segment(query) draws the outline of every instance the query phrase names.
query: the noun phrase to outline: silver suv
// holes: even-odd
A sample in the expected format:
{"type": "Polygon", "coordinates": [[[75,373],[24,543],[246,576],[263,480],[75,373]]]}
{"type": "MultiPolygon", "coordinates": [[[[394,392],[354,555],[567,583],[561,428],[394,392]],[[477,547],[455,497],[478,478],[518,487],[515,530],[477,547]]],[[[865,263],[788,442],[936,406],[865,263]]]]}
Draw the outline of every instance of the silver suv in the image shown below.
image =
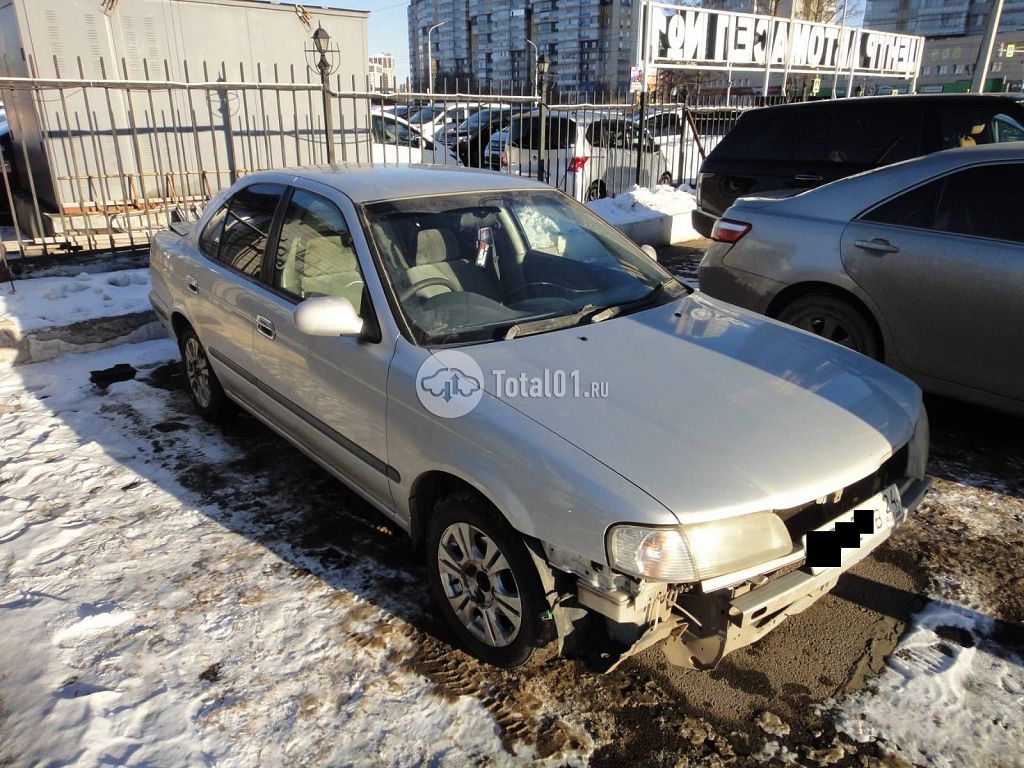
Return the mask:
{"type": "Polygon", "coordinates": [[[213,200],[197,225],[159,233],[152,244],[152,304],[181,349],[192,401],[207,419],[228,418],[237,403],[365,497],[410,534],[422,553],[437,606],[464,645],[483,660],[508,667],[524,663],[537,646],[552,642],[606,670],[630,654],[659,642],[675,664],[711,668],[730,650],[754,641],[828,591],[843,572],[886,540],[926,491],[927,423],[919,389],[903,376],[838,345],[688,291],[639,248],[576,202],[535,181],[468,169],[362,168],[254,173],[213,200]]]}

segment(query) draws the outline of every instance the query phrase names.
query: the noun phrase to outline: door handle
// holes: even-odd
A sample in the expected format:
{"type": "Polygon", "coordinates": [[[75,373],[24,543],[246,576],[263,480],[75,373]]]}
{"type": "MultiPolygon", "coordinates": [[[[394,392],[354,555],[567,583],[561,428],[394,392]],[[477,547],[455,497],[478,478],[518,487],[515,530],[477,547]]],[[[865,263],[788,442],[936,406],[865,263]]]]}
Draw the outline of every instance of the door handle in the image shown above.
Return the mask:
{"type": "Polygon", "coordinates": [[[268,319],[262,316],[256,316],[256,329],[263,335],[269,339],[274,339],[276,335],[275,329],[273,323],[268,319]]]}
{"type": "Polygon", "coordinates": [[[820,182],[824,179],[821,176],[812,174],[799,174],[793,177],[795,181],[808,182],[820,182]]]}
{"type": "Polygon", "coordinates": [[[188,290],[195,294],[199,293],[198,281],[190,275],[185,277],[188,290]]]}
{"type": "Polygon", "coordinates": [[[869,240],[856,240],[854,243],[855,246],[864,250],[880,253],[899,253],[899,248],[880,238],[876,238],[869,240]]]}

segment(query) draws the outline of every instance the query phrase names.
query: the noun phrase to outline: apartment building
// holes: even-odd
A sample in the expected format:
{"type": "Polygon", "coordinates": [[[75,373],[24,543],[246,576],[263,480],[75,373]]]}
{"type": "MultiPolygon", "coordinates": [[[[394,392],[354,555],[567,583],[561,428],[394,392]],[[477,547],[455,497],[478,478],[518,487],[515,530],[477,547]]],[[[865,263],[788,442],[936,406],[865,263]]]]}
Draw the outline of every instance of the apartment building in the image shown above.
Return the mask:
{"type": "MultiPolygon", "coordinates": [[[[970,36],[983,34],[988,16],[993,6],[992,0],[867,0],[864,22],[864,27],[885,31],[901,32],[931,37],[941,37],[959,35],[970,36]]],[[[1000,25],[1000,31],[1024,30],[1024,0],[1005,0],[1000,25]]]]}
{"type": "Polygon", "coordinates": [[[430,69],[427,62],[428,46],[432,57],[435,88],[442,88],[446,80],[453,85],[455,79],[482,89],[506,90],[530,89],[535,80],[535,58],[542,53],[551,63],[552,83],[561,91],[583,94],[612,92],[628,88],[629,71],[634,62],[639,22],[640,0],[412,0],[408,9],[410,66],[416,85],[425,90],[430,69]]]}
{"type": "Polygon", "coordinates": [[[368,64],[368,72],[370,88],[386,94],[397,89],[394,56],[390,53],[374,53],[369,55],[368,64]]]}

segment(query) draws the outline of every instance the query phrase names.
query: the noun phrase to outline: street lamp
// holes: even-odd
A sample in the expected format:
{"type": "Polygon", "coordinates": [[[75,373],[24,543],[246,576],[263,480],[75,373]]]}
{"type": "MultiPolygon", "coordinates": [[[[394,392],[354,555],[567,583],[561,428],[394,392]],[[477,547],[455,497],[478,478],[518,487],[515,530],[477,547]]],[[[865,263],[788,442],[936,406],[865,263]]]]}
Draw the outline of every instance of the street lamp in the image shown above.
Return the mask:
{"type": "Polygon", "coordinates": [[[539,116],[540,124],[539,139],[540,145],[538,155],[538,164],[537,179],[542,182],[546,182],[545,167],[546,141],[546,122],[545,105],[548,87],[547,76],[549,68],[548,58],[543,54],[538,57],[536,64],[537,75],[540,88],[539,116]]]}
{"type": "Polygon", "coordinates": [[[330,34],[319,24],[312,37],[315,53],[319,54],[319,58],[316,64],[316,69],[320,73],[324,119],[324,124],[326,135],[326,152],[328,164],[334,164],[335,160],[333,128],[329,82],[329,78],[334,68],[328,59],[327,55],[330,50],[330,34]]]}
{"type": "Polygon", "coordinates": [[[427,38],[428,70],[428,93],[432,95],[433,93],[433,63],[432,54],[431,35],[434,30],[449,22],[447,20],[438,23],[432,26],[428,29],[427,38]]]}
{"type": "Polygon", "coordinates": [[[539,59],[539,53],[537,45],[531,40],[527,38],[525,41],[534,49],[534,83],[535,81],[534,95],[539,96],[539,71],[538,67],[539,59]]]}

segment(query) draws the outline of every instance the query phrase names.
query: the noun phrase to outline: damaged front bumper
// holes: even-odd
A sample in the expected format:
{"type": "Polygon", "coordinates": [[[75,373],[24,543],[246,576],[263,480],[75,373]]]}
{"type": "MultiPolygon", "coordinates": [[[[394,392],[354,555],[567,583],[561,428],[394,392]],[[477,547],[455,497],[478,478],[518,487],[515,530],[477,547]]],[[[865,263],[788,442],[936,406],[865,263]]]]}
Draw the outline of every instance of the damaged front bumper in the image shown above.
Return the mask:
{"type": "MultiPolygon", "coordinates": [[[[603,590],[579,581],[576,600],[584,607],[605,617],[612,648],[600,654],[597,669],[609,672],[627,658],[660,643],[669,661],[679,666],[702,669],[714,668],[728,653],[758,641],[787,618],[806,609],[835,587],[840,577],[881,545],[919,504],[932,481],[928,477],[906,481],[899,489],[900,508],[894,510],[883,492],[855,506],[859,509],[870,509],[877,514],[872,532],[861,536],[859,546],[844,549],[838,566],[813,568],[806,565],[806,537],[795,544],[793,552],[768,564],[691,585],[668,585],[641,581],[632,594],[624,590],[603,590]]],[[[831,532],[837,523],[853,520],[853,509],[821,526],[831,532]]]]}

